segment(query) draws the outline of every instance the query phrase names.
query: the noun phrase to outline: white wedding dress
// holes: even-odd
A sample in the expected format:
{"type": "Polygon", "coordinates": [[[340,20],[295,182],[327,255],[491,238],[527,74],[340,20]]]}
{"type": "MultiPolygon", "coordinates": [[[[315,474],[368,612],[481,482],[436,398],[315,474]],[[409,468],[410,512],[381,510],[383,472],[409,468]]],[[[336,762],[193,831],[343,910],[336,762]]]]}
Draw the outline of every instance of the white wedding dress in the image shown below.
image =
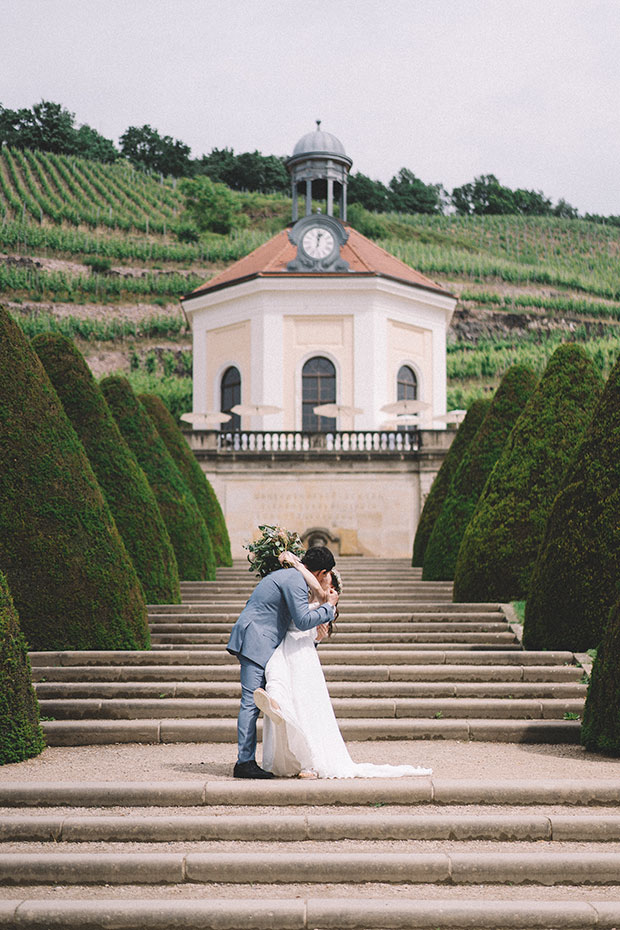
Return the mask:
{"type": "Polygon", "coordinates": [[[379,765],[368,763],[354,763],[350,756],[336,720],[315,643],[316,630],[300,631],[291,623],[286,635],[271,657],[266,667],[266,692],[278,704],[285,722],[277,724],[264,715],[262,767],[280,776],[293,776],[302,772],[314,772],[319,778],[350,778],[355,777],[378,778],[431,775],[433,770],[405,765],[379,765]]]}

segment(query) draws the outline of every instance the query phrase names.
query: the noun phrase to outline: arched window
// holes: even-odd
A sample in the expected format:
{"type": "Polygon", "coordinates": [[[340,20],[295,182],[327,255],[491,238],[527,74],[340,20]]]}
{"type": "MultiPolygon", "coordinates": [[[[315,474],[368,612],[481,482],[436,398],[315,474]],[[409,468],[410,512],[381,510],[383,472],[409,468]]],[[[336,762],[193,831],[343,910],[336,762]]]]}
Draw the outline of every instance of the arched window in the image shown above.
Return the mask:
{"type": "Polygon", "coordinates": [[[402,365],[398,372],[397,379],[397,400],[417,399],[417,379],[412,369],[406,365],[402,365]]]}
{"type": "Polygon", "coordinates": [[[324,357],[318,356],[308,360],[302,368],[302,430],[326,432],[336,430],[336,419],[315,415],[313,408],[319,405],[336,402],[336,371],[332,362],[324,357]]]}
{"type": "MultiPolygon", "coordinates": [[[[238,369],[234,366],[230,366],[224,373],[221,380],[221,403],[220,408],[222,412],[231,413],[231,408],[236,405],[241,403],[241,375],[238,369]]],[[[231,420],[222,425],[222,428],[228,430],[240,430],[241,426],[241,419],[239,415],[232,413],[231,420]]]]}

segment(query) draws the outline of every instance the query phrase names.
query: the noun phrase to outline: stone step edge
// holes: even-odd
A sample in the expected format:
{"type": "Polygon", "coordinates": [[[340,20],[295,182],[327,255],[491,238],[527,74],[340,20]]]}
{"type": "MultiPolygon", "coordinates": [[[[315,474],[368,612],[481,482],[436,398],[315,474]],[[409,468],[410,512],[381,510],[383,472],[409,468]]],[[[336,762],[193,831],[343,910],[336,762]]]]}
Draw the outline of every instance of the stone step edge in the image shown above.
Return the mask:
{"type": "MultiPolygon", "coordinates": [[[[181,659],[192,660],[184,663],[190,665],[203,664],[195,662],[198,655],[210,660],[219,653],[214,651],[186,650],[179,649],[174,651],[133,650],[91,650],[34,651],[29,653],[31,665],[64,666],[110,664],[117,662],[126,665],[171,664],[182,665],[181,659]],[[166,663],[164,656],[175,661],[166,663]],[[149,659],[155,660],[150,664],[149,659]]],[[[544,652],[513,650],[412,650],[401,650],[400,654],[419,661],[409,661],[409,665],[473,665],[477,664],[494,665],[506,664],[532,666],[574,665],[574,654],[566,651],[544,652]]],[[[328,645],[320,654],[324,656],[345,655],[347,665],[356,664],[350,660],[358,655],[370,656],[376,665],[388,664],[376,660],[389,650],[355,650],[343,651],[328,645]]],[[[222,651],[222,658],[233,663],[235,658],[222,651]]],[[[223,663],[211,661],[204,664],[219,665],[223,663]]]]}
{"type": "Polygon", "coordinates": [[[0,927],[16,930],[50,930],[57,928],[68,930],[134,930],[138,926],[143,930],[159,930],[163,927],[192,930],[221,930],[225,927],[251,927],[255,930],[313,930],[318,927],[328,930],[400,930],[404,927],[422,930],[510,930],[547,930],[550,926],[560,930],[612,930],[620,924],[620,903],[595,900],[542,902],[529,899],[490,901],[461,899],[403,900],[332,898],[263,899],[242,901],[228,900],[201,900],[173,901],[158,899],[123,899],[115,898],[88,900],[65,899],[60,901],[21,899],[0,902],[0,927]]]}
{"type": "Polygon", "coordinates": [[[496,841],[508,843],[525,841],[616,842],[620,841],[620,815],[595,815],[521,814],[517,815],[443,814],[390,814],[382,810],[374,814],[290,814],[277,816],[237,814],[154,816],[132,814],[120,816],[89,816],[70,814],[47,816],[0,816],[0,842],[50,842],[57,843],[106,842],[153,843],[162,842],[231,841],[289,842],[349,840],[409,840],[496,841]]]}
{"type": "Polygon", "coordinates": [[[513,884],[574,885],[581,884],[618,885],[618,853],[570,852],[486,852],[380,853],[374,852],[352,853],[267,852],[249,853],[216,851],[205,853],[100,853],[0,853],[0,884],[149,884],[216,883],[220,884],[317,883],[334,885],[339,883],[444,884],[449,886],[475,884],[513,884]]]}
{"type": "Polygon", "coordinates": [[[239,805],[266,806],[335,805],[358,806],[379,804],[414,805],[480,805],[525,806],[546,804],[591,807],[620,806],[620,781],[616,779],[481,780],[453,779],[425,776],[416,778],[316,780],[282,779],[263,781],[226,779],[161,782],[93,781],[0,783],[0,807],[70,806],[75,807],[199,807],[239,805]]]}
{"type": "MultiPolygon", "coordinates": [[[[340,718],[339,725],[344,739],[354,741],[398,739],[413,740],[439,739],[464,741],[579,744],[580,720],[492,718],[483,719],[435,718],[411,718],[340,718]]],[[[48,746],[69,746],[124,743],[162,744],[167,743],[202,742],[236,743],[237,739],[236,723],[233,719],[221,721],[215,718],[169,718],[154,719],[147,718],[116,720],[90,718],[79,720],[43,721],[41,725],[48,746]]],[[[260,738],[262,727],[259,720],[258,733],[260,738]]]]}

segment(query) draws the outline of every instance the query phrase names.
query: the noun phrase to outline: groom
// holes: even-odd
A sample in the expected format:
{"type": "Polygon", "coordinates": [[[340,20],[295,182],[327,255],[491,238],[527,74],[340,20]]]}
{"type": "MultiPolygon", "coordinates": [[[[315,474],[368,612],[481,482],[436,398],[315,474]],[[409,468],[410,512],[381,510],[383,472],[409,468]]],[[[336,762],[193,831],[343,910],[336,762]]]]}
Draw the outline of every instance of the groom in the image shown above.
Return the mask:
{"type": "MultiPolygon", "coordinates": [[[[238,760],[233,773],[236,778],[272,778],[272,774],[259,767],[255,760],[257,738],[256,725],[259,710],[254,701],[253,692],[265,686],[265,667],[270,657],[284,637],[291,620],[299,630],[307,630],[334,619],[335,608],[339,595],[332,591],[327,597],[327,603],[311,610],[308,604],[308,587],[301,574],[293,569],[280,569],[269,574],[259,582],[234,626],[227,647],[227,651],[239,658],[242,694],[238,720],[238,760]]],[[[301,561],[320,583],[335,565],[333,554],[325,547],[310,547],[301,561]]]]}

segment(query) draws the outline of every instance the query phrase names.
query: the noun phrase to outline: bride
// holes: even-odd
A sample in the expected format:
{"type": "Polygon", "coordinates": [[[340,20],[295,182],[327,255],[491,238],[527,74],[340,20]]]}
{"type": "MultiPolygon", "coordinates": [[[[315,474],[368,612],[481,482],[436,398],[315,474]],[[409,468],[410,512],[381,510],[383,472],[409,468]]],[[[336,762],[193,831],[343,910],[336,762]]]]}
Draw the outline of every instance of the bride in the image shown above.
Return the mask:
{"type": "MultiPolygon", "coordinates": [[[[376,778],[429,775],[433,770],[405,765],[379,765],[353,762],[338,727],[315,644],[331,634],[327,624],[302,632],[291,623],[284,638],[271,657],[265,669],[266,686],[253,692],[255,703],[264,713],[262,766],[276,775],[315,778],[344,778],[359,777],[376,778]]],[[[331,588],[339,589],[339,578],[335,572],[326,576],[322,585],[294,554],[285,551],[280,558],[302,574],[308,585],[312,606],[324,603],[331,588]]]]}

